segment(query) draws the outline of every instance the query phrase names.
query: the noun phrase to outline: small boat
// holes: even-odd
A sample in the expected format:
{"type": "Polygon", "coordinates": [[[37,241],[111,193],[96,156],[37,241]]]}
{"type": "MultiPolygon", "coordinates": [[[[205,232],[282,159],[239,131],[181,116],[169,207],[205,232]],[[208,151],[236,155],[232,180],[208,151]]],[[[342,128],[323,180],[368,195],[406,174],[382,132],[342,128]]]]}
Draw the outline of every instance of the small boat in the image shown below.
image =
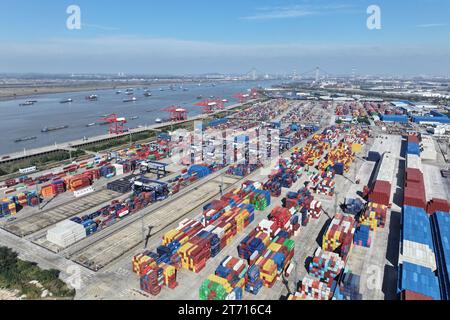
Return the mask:
{"type": "Polygon", "coordinates": [[[152,95],[153,94],[149,92],[145,92],[144,95],[146,97],[151,97],[152,95]]]}
{"type": "Polygon", "coordinates": [[[164,89],[162,88],[160,88],[159,91],[164,91],[164,89]]]}
{"type": "Polygon", "coordinates": [[[163,120],[159,118],[156,118],[155,121],[155,123],[159,123],[158,124],[163,122],[163,120]]]}
{"type": "Polygon", "coordinates": [[[119,90],[115,92],[117,93],[115,94],[121,94],[123,92],[119,90]]]}
{"type": "Polygon", "coordinates": [[[133,102],[137,101],[137,98],[135,97],[133,97],[129,99],[124,99],[123,102],[125,103],[129,102],[133,102]]]}
{"type": "Polygon", "coordinates": [[[66,99],[59,102],[62,104],[65,103],[69,103],[73,102],[73,99],[69,98],[70,99],[66,99]]]}
{"type": "Polygon", "coordinates": [[[85,99],[90,101],[94,101],[98,100],[98,96],[96,95],[89,95],[91,96],[86,96],[85,99]]]}
{"type": "Polygon", "coordinates": [[[190,89],[187,88],[183,88],[183,91],[188,91],[190,89]]]}
{"type": "Polygon", "coordinates": [[[130,117],[130,120],[135,120],[139,118],[138,116],[134,116],[130,117]]]}
{"type": "Polygon", "coordinates": [[[28,100],[27,102],[35,103],[39,102],[36,100],[28,100]]]}
{"type": "Polygon", "coordinates": [[[30,106],[34,105],[34,102],[30,101],[26,101],[26,102],[19,104],[19,106],[30,106]]]}
{"type": "Polygon", "coordinates": [[[14,142],[16,143],[28,141],[37,139],[37,137],[35,136],[30,136],[32,137],[27,137],[16,139],[14,142]]]}
{"type": "Polygon", "coordinates": [[[63,125],[65,126],[51,127],[46,127],[41,130],[42,133],[46,133],[48,132],[60,130],[65,129],[69,127],[68,125],[63,125]]]}
{"type": "Polygon", "coordinates": [[[87,124],[86,127],[91,127],[96,125],[95,121],[94,123],[87,124]]]}
{"type": "Polygon", "coordinates": [[[199,100],[203,99],[203,97],[204,96],[200,95],[198,96],[197,97],[198,101],[199,100]]]}

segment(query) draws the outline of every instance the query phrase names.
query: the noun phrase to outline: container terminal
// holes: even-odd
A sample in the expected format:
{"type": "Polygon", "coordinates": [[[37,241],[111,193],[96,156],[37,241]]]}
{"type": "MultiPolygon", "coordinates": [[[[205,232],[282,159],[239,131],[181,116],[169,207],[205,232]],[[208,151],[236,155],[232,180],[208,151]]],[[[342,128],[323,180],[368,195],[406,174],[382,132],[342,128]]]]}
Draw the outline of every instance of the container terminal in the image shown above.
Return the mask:
{"type": "MultiPolygon", "coordinates": [[[[450,294],[448,273],[450,218],[448,167],[450,129],[445,105],[427,109],[414,102],[359,95],[320,96],[287,88],[276,90],[252,90],[234,96],[238,103],[225,107],[216,99],[197,102],[204,112],[189,131],[165,130],[167,123],[180,124],[191,122],[181,107],[168,107],[169,122],[152,125],[157,133],[150,141],[138,142],[112,150],[88,153],[83,159],[42,169],[38,166],[20,169],[20,176],[6,176],[0,184],[0,237],[2,244],[18,252],[21,258],[35,262],[42,267],[60,270],[62,280],[70,281],[72,267],[80,271],[82,285],[76,289],[75,299],[212,300],[447,300],[450,294]]],[[[130,134],[116,125],[121,117],[110,117],[108,133],[99,140],[130,134]]],[[[83,148],[84,140],[78,143],[66,143],[65,149],[83,148]]],[[[51,146],[29,151],[35,155],[51,150],[51,146]]],[[[1,161],[14,161],[18,155],[1,161]]]]}

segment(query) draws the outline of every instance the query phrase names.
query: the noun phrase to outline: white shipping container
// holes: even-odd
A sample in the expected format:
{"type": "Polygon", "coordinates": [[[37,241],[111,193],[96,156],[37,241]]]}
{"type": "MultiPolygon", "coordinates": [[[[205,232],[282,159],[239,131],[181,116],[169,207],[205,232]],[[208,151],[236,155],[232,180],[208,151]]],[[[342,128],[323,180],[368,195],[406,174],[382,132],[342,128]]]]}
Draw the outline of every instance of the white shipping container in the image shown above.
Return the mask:
{"type": "Polygon", "coordinates": [[[403,240],[401,247],[401,253],[399,259],[400,264],[405,261],[415,264],[427,267],[434,271],[436,270],[436,258],[434,253],[432,249],[427,245],[407,240],[403,240]]]}
{"type": "Polygon", "coordinates": [[[392,183],[395,168],[396,160],[393,156],[389,154],[385,154],[380,161],[381,161],[377,175],[377,180],[388,181],[386,182],[392,183]]]}
{"type": "Polygon", "coordinates": [[[407,168],[418,169],[422,171],[420,172],[423,172],[422,167],[422,165],[420,157],[417,155],[412,154],[408,154],[407,157],[407,168]]]}
{"type": "Polygon", "coordinates": [[[119,176],[124,174],[123,165],[119,164],[113,164],[114,169],[115,167],[116,176],[119,176]]]}
{"type": "Polygon", "coordinates": [[[54,227],[48,230],[46,235],[47,240],[59,246],[64,248],[69,246],[85,238],[86,238],[86,233],[85,229],[82,225],[77,223],[70,220],[66,220],[59,223],[54,227]]]}

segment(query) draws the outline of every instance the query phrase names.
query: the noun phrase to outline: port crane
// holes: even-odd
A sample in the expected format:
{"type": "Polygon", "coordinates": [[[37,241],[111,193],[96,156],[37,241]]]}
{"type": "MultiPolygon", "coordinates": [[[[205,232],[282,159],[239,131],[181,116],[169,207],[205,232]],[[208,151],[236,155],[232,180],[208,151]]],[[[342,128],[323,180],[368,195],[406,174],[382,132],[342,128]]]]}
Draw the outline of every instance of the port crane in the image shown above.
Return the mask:
{"type": "Polygon", "coordinates": [[[170,115],[170,121],[175,121],[173,122],[179,121],[183,121],[188,119],[188,115],[187,110],[177,106],[173,105],[173,106],[168,107],[161,110],[161,111],[166,112],[168,112],[170,115]]]}
{"type": "Polygon", "coordinates": [[[203,107],[203,113],[207,114],[211,114],[212,113],[216,110],[220,110],[224,109],[224,105],[225,103],[224,101],[220,99],[215,100],[211,100],[207,99],[209,100],[204,100],[199,102],[195,104],[195,106],[202,107],[203,107]]]}
{"type": "Polygon", "coordinates": [[[114,134],[118,135],[124,133],[124,124],[128,122],[125,118],[121,117],[122,118],[117,117],[117,114],[111,114],[99,120],[107,122],[109,123],[109,134],[114,134]]]}
{"type": "Polygon", "coordinates": [[[251,99],[256,99],[258,96],[258,90],[255,88],[252,89],[248,91],[250,92],[246,93],[238,93],[233,96],[233,98],[237,99],[240,103],[244,103],[251,99]]]}

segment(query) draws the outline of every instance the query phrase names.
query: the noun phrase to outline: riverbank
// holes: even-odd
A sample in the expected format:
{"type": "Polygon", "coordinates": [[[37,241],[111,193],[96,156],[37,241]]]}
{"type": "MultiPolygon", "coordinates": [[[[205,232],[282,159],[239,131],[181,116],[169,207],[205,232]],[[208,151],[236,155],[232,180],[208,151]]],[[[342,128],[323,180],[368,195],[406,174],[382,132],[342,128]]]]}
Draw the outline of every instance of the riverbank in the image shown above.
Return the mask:
{"type": "Polygon", "coordinates": [[[148,81],[131,80],[129,81],[106,81],[98,82],[94,81],[84,82],[73,81],[57,84],[52,83],[47,85],[41,84],[34,85],[32,84],[23,85],[5,84],[0,86],[0,101],[10,101],[33,97],[34,99],[38,96],[47,94],[70,93],[76,92],[91,91],[93,92],[101,90],[123,89],[132,87],[161,86],[187,84],[197,83],[200,81],[195,81],[191,79],[186,80],[176,79],[178,80],[148,81]]]}

